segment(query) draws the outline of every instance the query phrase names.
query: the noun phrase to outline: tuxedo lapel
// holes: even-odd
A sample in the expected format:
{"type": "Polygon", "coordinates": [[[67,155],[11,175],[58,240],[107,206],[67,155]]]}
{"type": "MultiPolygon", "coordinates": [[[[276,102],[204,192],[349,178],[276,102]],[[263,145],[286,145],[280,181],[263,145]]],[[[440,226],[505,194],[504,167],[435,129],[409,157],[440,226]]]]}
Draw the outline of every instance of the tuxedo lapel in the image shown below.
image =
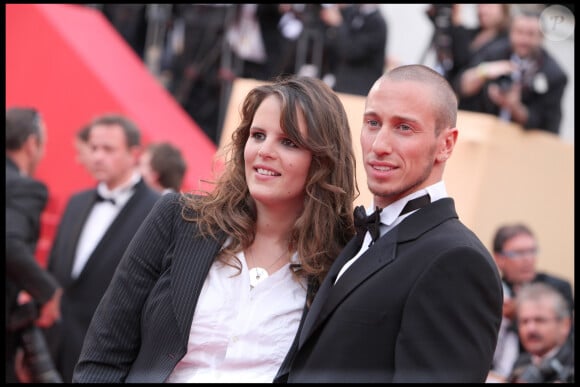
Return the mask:
{"type": "Polygon", "coordinates": [[[61,273],[68,279],[72,281],[72,270],[81,233],[94,204],[96,196],[96,190],[91,190],[83,194],[79,199],[79,201],[76,207],[71,207],[71,216],[68,220],[72,223],[66,225],[66,229],[72,231],[71,235],[67,238],[69,242],[63,242],[66,250],[63,256],[63,263],[54,269],[58,271],[63,270],[61,273]]]}
{"type": "Polygon", "coordinates": [[[378,270],[395,260],[396,256],[397,238],[397,227],[387,233],[384,237],[380,238],[343,273],[339,280],[332,289],[324,306],[322,307],[318,320],[323,321],[345,297],[355,288],[366,279],[378,270]]]}
{"type": "Polygon", "coordinates": [[[320,287],[306,316],[300,335],[299,347],[300,347],[310,332],[320,310],[326,301],[329,292],[332,287],[339,272],[346,262],[353,257],[359,250],[361,245],[356,236],[345,246],[345,247],[336,259],[320,287]]]}
{"type": "Polygon", "coordinates": [[[333,285],[336,275],[348,260],[358,252],[358,247],[348,254],[341,254],[342,261],[337,260],[333,266],[335,273],[332,277],[329,275],[324,282],[324,293],[322,288],[316,296],[311,309],[308,313],[300,339],[301,346],[310,333],[316,330],[319,324],[323,322],[342,300],[355,288],[368,277],[381,268],[391,262],[395,259],[397,240],[396,228],[384,236],[380,238],[344,272],[336,284],[333,285]]]}
{"type": "Polygon", "coordinates": [[[349,295],[353,290],[374,273],[394,261],[397,257],[397,248],[398,244],[417,239],[424,233],[449,219],[458,217],[454,207],[454,202],[452,198],[444,198],[427,205],[405,219],[398,225],[381,237],[343,273],[338,282],[333,286],[337,274],[345,263],[357,253],[359,248],[354,239],[346,246],[333,265],[316,296],[308,313],[300,336],[299,349],[306,340],[331,313],[343,299],[349,295]]]}

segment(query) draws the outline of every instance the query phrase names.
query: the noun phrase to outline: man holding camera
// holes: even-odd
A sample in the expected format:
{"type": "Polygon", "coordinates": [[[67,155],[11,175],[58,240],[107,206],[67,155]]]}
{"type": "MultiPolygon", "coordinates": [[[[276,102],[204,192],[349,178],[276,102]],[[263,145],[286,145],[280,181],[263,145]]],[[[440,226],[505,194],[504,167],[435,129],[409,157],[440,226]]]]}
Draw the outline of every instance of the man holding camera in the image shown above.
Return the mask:
{"type": "Polygon", "coordinates": [[[454,87],[459,93],[459,109],[485,113],[496,115],[505,120],[516,123],[527,129],[539,129],[559,135],[562,116],[561,103],[567,82],[567,76],[557,62],[543,47],[543,33],[541,29],[541,9],[524,8],[521,4],[512,16],[509,36],[481,50],[473,59],[467,69],[460,74],[454,87]]]}
{"type": "MultiPolygon", "coordinates": [[[[39,265],[34,255],[39,235],[41,214],[45,207],[48,197],[47,187],[41,182],[32,178],[37,166],[43,155],[46,142],[46,133],[44,120],[36,109],[27,107],[14,107],[6,110],[6,258],[6,301],[5,305],[6,331],[5,351],[6,355],[6,383],[15,383],[24,381],[16,375],[17,354],[22,354],[20,347],[25,350],[37,348],[38,341],[29,339],[40,336],[27,334],[35,332],[36,327],[50,327],[60,316],[60,302],[62,290],[56,279],[39,265]],[[19,301],[22,292],[32,301],[23,307],[19,301]]],[[[42,364],[45,371],[50,370],[50,356],[42,364]]],[[[33,374],[29,374],[31,381],[46,381],[33,374]]],[[[28,364],[28,372],[33,372],[35,368],[28,364]]]]}

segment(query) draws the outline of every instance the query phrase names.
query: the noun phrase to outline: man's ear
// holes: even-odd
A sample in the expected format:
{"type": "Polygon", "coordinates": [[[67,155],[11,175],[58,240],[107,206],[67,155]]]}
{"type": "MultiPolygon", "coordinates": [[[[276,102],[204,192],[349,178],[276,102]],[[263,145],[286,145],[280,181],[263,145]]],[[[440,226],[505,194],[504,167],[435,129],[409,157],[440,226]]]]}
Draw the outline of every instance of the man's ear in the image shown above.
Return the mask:
{"type": "Polygon", "coordinates": [[[458,134],[458,128],[447,128],[441,133],[440,146],[437,157],[437,161],[441,162],[445,162],[450,157],[452,153],[457,140],[458,134]]]}
{"type": "Polygon", "coordinates": [[[36,134],[30,134],[25,141],[23,145],[23,148],[28,156],[30,157],[34,157],[40,144],[40,140],[36,134]]]}
{"type": "Polygon", "coordinates": [[[137,145],[130,147],[129,151],[135,163],[136,166],[137,164],[138,166],[140,157],[143,151],[143,148],[140,146],[137,145]]]}

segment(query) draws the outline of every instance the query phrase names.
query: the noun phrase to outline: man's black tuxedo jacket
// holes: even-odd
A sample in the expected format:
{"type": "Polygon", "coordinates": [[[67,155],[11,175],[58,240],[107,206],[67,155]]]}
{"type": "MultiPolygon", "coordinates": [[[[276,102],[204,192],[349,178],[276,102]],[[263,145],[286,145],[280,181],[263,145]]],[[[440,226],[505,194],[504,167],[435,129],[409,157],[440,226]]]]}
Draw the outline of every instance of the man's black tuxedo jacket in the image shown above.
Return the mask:
{"type": "Polygon", "coordinates": [[[475,235],[458,220],[453,199],[446,198],[436,201],[412,214],[383,236],[342,275],[336,284],[331,284],[344,263],[358,251],[355,241],[350,242],[336,260],[316,296],[299,332],[294,344],[274,382],[484,382],[492,361],[502,314],[502,288],[498,270],[489,252],[475,235]]]}
{"type": "Polygon", "coordinates": [[[94,312],[109,283],[126,248],[140,225],[160,196],[141,180],[135,187],[135,192],[121,210],[96,246],[80,275],[75,279],[71,275],[76,249],[83,226],[96,200],[96,189],[87,190],[74,195],[70,199],[59,224],[48,262],[48,268],[56,277],[63,286],[64,292],[61,303],[62,321],[57,327],[46,334],[57,367],[66,383],[72,381],[72,374],[80,353],[84,338],[94,312]]]}

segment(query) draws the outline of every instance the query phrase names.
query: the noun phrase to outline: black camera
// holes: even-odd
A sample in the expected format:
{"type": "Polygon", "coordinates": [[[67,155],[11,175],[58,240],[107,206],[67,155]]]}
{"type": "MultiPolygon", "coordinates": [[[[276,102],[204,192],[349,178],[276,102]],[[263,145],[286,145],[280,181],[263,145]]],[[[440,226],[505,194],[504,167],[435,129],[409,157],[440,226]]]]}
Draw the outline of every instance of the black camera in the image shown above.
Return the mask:
{"type": "Polygon", "coordinates": [[[516,372],[516,378],[511,382],[530,383],[546,383],[550,382],[569,383],[574,383],[574,366],[570,364],[570,359],[573,359],[573,344],[567,342],[560,350],[556,356],[546,359],[537,365],[531,364],[524,366],[516,372]]]}
{"type": "Polygon", "coordinates": [[[542,363],[540,366],[532,365],[527,366],[517,380],[518,382],[531,383],[542,383],[551,382],[570,383],[574,381],[574,371],[572,367],[566,367],[561,364],[559,360],[554,358],[547,362],[542,363]]]}
{"type": "Polygon", "coordinates": [[[451,26],[452,22],[453,4],[431,4],[427,12],[428,16],[435,25],[436,28],[446,28],[451,26]]]}
{"type": "Polygon", "coordinates": [[[30,302],[20,306],[18,310],[11,316],[7,329],[10,332],[20,335],[22,347],[24,351],[24,362],[30,373],[32,383],[62,383],[62,378],[55,368],[42,331],[34,323],[38,315],[38,308],[34,303],[30,302]]]}
{"type": "Polygon", "coordinates": [[[498,77],[495,82],[499,87],[502,92],[507,92],[512,87],[513,81],[512,76],[510,75],[503,75],[499,77],[498,77]]]}
{"type": "Polygon", "coordinates": [[[431,4],[427,11],[427,15],[434,25],[434,30],[430,46],[435,49],[436,59],[438,63],[442,68],[445,73],[451,71],[454,65],[452,49],[453,45],[453,40],[451,32],[452,28],[452,24],[453,4],[431,4]]]}

